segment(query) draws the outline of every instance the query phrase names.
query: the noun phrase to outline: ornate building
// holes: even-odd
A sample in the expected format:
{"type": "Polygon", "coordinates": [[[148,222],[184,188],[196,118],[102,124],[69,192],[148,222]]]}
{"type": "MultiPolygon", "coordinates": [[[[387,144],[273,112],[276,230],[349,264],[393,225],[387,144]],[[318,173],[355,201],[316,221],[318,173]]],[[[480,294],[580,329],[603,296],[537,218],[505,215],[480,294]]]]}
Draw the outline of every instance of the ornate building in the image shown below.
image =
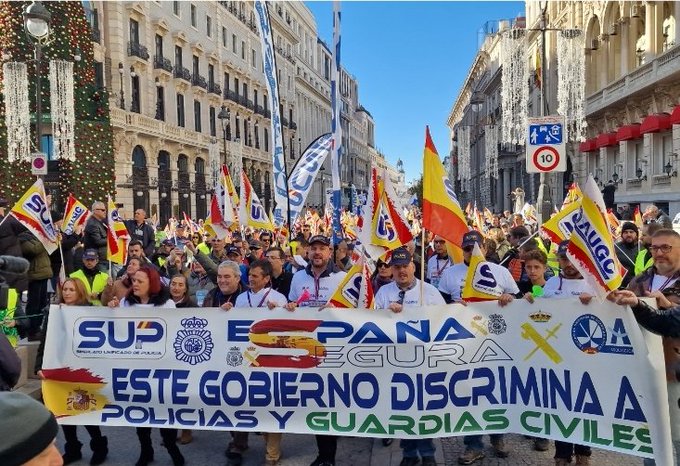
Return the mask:
{"type": "MultiPolygon", "coordinates": [[[[117,201],[129,215],[133,209],[143,207],[151,214],[157,214],[162,224],[171,216],[181,216],[183,211],[193,218],[205,218],[216,171],[222,163],[227,163],[235,175],[243,167],[267,209],[272,206],[270,112],[261,56],[261,47],[251,1],[213,1],[88,2],[95,34],[95,56],[100,84],[110,89],[116,170],[117,201]]],[[[291,170],[303,149],[322,134],[330,131],[330,51],[318,38],[314,16],[302,2],[271,2],[269,6],[276,56],[287,171],[291,170]]],[[[358,104],[358,85],[343,72],[343,105],[349,154],[368,160],[365,112],[358,104]]],[[[366,176],[367,164],[353,161],[343,173],[343,184],[348,187],[352,178],[366,176]]],[[[315,203],[313,190],[308,203],[315,203]]],[[[330,177],[330,163],[325,176],[330,177]]]]}

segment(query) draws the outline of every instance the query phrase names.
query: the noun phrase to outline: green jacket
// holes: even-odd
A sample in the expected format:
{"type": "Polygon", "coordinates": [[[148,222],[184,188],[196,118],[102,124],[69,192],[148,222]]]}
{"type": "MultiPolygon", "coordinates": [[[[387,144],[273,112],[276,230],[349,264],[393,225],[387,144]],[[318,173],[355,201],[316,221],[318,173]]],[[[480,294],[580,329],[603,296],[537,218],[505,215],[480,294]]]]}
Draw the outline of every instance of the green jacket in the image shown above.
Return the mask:
{"type": "Polygon", "coordinates": [[[27,273],[27,280],[32,281],[48,279],[53,277],[53,273],[51,265],[50,257],[43,245],[32,233],[27,231],[20,234],[19,239],[21,243],[22,255],[31,263],[27,273]]]}
{"type": "Polygon", "coordinates": [[[647,249],[643,247],[638,253],[635,260],[635,268],[634,272],[636,276],[640,274],[651,267],[654,263],[653,258],[647,249]],[[645,260],[645,259],[648,254],[649,258],[645,260]]]}

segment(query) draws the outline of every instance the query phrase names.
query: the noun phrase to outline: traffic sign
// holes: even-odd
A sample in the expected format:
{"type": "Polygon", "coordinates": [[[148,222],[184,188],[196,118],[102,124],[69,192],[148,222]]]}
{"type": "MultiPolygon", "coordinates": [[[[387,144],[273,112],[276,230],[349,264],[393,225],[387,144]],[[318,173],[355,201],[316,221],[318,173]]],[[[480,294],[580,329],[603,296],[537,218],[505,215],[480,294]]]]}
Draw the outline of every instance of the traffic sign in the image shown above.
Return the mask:
{"type": "Polygon", "coordinates": [[[553,115],[544,117],[534,117],[528,118],[528,125],[526,147],[527,173],[535,173],[563,172],[567,169],[565,148],[566,132],[563,116],[553,115]]]}
{"type": "Polygon", "coordinates": [[[31,154],[32,157],[31,170],[32,175],[37,175],[35,176],[43,175],[47,175],[47,157],[45,153],[40,152],[36,152],[31,154]]]}

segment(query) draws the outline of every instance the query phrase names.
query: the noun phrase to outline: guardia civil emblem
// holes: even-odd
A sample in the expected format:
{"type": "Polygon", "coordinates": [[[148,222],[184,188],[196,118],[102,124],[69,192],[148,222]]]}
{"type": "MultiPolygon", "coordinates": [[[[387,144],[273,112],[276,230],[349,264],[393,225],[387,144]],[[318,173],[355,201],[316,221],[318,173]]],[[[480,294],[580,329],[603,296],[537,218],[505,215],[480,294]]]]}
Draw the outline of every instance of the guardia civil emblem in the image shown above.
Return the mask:
{"type": "Polygon", "coordinates": [[[243,357],[238,347],[234,346],[235,347],[231,347],[227,353],[226,361],[228,365],[234,367],[242,365],[243,361],[243,357]]]}
{"type": "Polygon", "coordinates": [[[193,317],[191,318],[182,319],[181,324],[184,328],[178,331],[174,343],[175,356],[178,361],[186,362],[191,365],[195,365],[209,360],[214,346],[211,336],[211,332],[205,328],[208,324],[208,320],[200,318],[193,317]]]}
{"type": "Polygon", "coordinates": [[[505,333],[507,329],[507,325],[502,315],[500,314],[490,314],[488,322],[488,332],[498,335],[505,333]]]}

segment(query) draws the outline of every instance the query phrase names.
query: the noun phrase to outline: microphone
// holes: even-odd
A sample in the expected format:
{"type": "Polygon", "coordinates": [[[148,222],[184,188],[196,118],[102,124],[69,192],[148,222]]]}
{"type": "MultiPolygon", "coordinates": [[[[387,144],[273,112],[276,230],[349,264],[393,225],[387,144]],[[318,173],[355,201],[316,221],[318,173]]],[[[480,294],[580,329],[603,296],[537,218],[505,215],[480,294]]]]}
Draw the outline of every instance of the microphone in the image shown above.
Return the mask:
{"type": "Polygon", "coordinates": [[[25,274],[28,270],[30,265],[29,261],[23,258],[9,255],[0,255],[0,272],[7,272],[15,274],[25,274]]]}

